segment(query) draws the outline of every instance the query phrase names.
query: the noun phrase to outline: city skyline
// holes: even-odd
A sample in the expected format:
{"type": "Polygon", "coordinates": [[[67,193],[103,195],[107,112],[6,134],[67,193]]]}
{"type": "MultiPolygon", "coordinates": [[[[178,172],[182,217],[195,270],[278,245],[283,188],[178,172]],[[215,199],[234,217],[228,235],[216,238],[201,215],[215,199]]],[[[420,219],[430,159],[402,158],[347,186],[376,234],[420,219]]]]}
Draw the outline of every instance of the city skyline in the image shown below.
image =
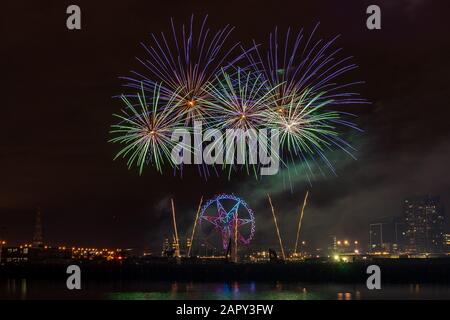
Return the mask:
{"type": "MultiPolygon", "coordinates": [[[[307,244],[310,255],[319,249],[322,254],[328,254],[331,247],[336,248],[336,239],[340,239],[337,244],[344,247],[344,242],[358,243],[361,253],[368,253],[376,251],[422,253],[443,253],[448,251],[445,242],[449,232],[444,206],[440,201],[440,197],[433,195],[416,196],[405,197],[402,201],[402,212],[396,216],[386,218],[384,215],[375,221],[371,221],[364,229],[367,237],[360,237],[350,234],[322,234],[324,241],[319,244],[313,242],[314,248],[306,237],[300,234],[300,241],[303,245],[307,244]],[[330,238],[334,240],[334,245],[330,245],[330,238]],[[431,209],[431,218],[426,211],[431,209]],[[440,224],[436,224],[436,220],[440,220],[440,224]],[[418,232],[416,236],[416,228],[419,228],[418,232]],[[427,220],[422,222],[425,216],[427,220]]],[[[44,240],[41,208],[37,208],[35,213],[32,238],[15,241],[7,241],[8,246],[29,246],[34,248],[53,247],[81,247],[76,239],[66,239],[62,241],[50,243],[44,240]]],[[[168,225],[166,235],[161,238],[159,243],[149,243],[126,246],[119,245],[115,247],[136,249],[142,251],[148,250],[154,255],[158,255],[158,246],[161,247],[161,239],[163,239],[162,252],[174,246],[175,236],[172,225],[168,225]]],[[[259,242],[242,245],[244,251],[265,250],[271,248],[279,251],[279,246],[275,237],[272,242],[259,242]]],[[[180,236],[180,248],[186,251],[191,241],[192,231],[189,227],[187,230],[179,230],[180,236]]],[[[294,251],[292,239],[285,239],[286,234],[280,233],[285,242],[284,249],[291,253],[294,251]]],[[[197,246],[198,242],[202,243],[204,235],[200,230],[194,240],[197,246]]],[[[223,252],[220,240],[215,248],[209,248],[218,253],[223,252]]],[[[82,244],[87,247],[98,247],[96,243],[82,244]]],[[[6,242],[7,238],[0,232],[0,241],[6,242]]],[[[272,230],[275,234],[275,224],[272,230]]],[[[198,246],[194,251],[198,252],[198,246]]],[[[193,225],[195,217],[193,217],[193,225]]]]}

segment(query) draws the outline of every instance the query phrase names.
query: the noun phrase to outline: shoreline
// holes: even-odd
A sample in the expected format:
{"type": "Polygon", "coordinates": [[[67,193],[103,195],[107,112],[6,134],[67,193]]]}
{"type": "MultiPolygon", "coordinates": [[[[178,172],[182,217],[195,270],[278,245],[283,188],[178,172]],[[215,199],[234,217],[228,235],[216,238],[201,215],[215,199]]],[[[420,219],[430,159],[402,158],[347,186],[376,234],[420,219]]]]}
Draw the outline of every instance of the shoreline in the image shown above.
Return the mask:
{"type": "Polygon", "coordinates": [[[343,263],[329,262],[312,262],[234,263],[218,261],[212,262],[200,261],[178,262],[174,260],[170,260],[140,263],[123,261],[119,263],[111,263],[88,261],[69,261],[54,263],[34,263],[15,265],[0,265],[0,278],[22,278],[32,280],[38,280],[67,279],[66,269],[70,265],[78,265],[81,269],[83,281],[103,281],[128,280],[198,282],[233,281],[254,281],[258,282],[271,281],[298,281],[336,283],[365,283],[370,274],[366,273],[368,265],[378,265],[381,270],[382,283],[429,283],[450,284],[450,258],[437,258],[435,259],[381,259],[343,263]]]}

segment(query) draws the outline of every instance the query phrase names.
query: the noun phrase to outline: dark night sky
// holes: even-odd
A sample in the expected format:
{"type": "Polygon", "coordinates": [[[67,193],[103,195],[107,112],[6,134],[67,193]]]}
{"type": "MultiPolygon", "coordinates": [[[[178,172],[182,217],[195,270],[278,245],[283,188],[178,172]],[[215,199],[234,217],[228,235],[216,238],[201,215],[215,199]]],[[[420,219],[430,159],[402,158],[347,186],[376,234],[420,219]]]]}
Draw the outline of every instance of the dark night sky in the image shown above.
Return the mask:
{"type": "Polygon", "coordinates": [[[449,164],[450,160],[449,106],[450,42],[446,1],[409,0],[397,1],[345,1],[345,6],[334,1],[118,1],[7,1],[1,4],[1,38],[2,110],[0,162],[0,230],[10,243],[29,241],[32,237],[34,214],[38,205],[42,208],[46,240],[52,244],[69,244],[109,246],[132,246],[160,248],[162,235],[171,234],[171,224],[168,198],[175,197],[181,232],[186,233],[201,195],[209,198],[220,192],[232,192],[243,197],[255,211],[258,229],[255,243],[276,241],[265,193],[272,192],[287,247],[293,245],[298,206],[307,187],[311,194],[304,221],[304,238],[317,245],[324,245],[331,234],[346,235],[366,242],[369,221],[401,215],[401,200],[408,195],[429,193],[438,194],[447,206],[450,202],[449,164]],[[111,97],[122,90],[119,77],[138,67],[134,57],[143,55],[139,43],[148,39],[149,33],[167,30],[170,17],[185,23],[192,13],[198,16],[209,15],[210,26],[219,27],[227,23],[237,27],[232,39],[253,39],[264,41],[274,26],[311,29],[320,20],[319,36],[326,37],[342,34],[338,44],[361,67],[352,75],[367,82],[358,89],[373,104],[351,109],[360,116],[355,121],[366,131],[354,140],[358,161],[342,158],[335,163],[338,175],[319,179],[310,187],[301,179],[295,182],[294,193],[282,188],[277,178],[255,182],[253,178],[235,177],[230,181],[213,179],[206,182],[192,173],[181,179],[169,173],[162,176],[149,168],[140,177],[136,170],[128,171],[124,161],[111,161],[118,147],[107,143],[109,127],[113,122],[112,114],[120,109],[120,103],[111,97]],[[382,31],[368,31],[365,26],[367,4],[379,4],[382,9],[382,31]],[[74,2],[82,8],[82,31],[67,31],[65,8],[74,2]]]}

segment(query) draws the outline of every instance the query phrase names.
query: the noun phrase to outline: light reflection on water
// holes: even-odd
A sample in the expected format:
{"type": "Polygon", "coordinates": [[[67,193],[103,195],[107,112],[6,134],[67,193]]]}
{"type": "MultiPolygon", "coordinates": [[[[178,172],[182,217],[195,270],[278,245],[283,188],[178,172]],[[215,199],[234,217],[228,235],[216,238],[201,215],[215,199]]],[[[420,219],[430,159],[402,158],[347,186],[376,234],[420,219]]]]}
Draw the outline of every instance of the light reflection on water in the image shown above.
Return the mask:
{"type": "MultiPolygon", "coordinates": [[[[14,296],[19,299],[23,300],[27,298],[27,280],[25,279],[6,279],[6,280],[5,284],[0,287],[2,292],[3,294],[3,292],[8,296],[14,296]]],[[[2,296],[1,294],[0,297],[2,296]]]]}
{"type": "Polygon", "coordinates": [[[172,284],[170,292],[165,292],[162,288],[146,291],[122,292],[114,292],[107,294],[106,298],[124,300],[181,299],[239,300],[253,299],[264,300],[350,300],[373,299],[450,299],[450,286],[426,285],[388,285],[380,290],[369,290],[361,286],[345,284],[297,284],[276,282],[274,283],[263,283],[249,282],[245,283],[233,282],[231,283],[182,283],[172,284]]]}
{"type": "Polygon", "coordinates": [[[266,300],[279,299],[293,300],[320,299],[321,297],[314,293],[308,293],[305,287],[296,288],[299,290],[282,290],[283,286],[279,283],[271,284],[264,284],[252,282],[246,283],[233,282],[231,283],[211,283],[195,284],[191,283],[183,284],[172,284],[170,292],[158,291],[122,292],[115,292],[107,294],[106,299],[133,300],[145,300],[186,299],[206,299],[229,300],[262,299],[266,300]]]}
{"type": "Polygon", "coordinates": [[[423,285],[416,284],[384,285],[381,290],[369,290],[364,286],[352,284],[296,283],[274,282],[269,283],[253,282],[229,282],[205,283],[183,282],[155,282],[125,281],[90,283],[83,284],[82,290],[76,292],[67,290],[64,282],[58,282],[30,281],[26,279],[0,279],[0,299],[92,299],[147,300],[185,299],[234,300],[256,299],[261,300],[351,300],[374,299],[450,299],[450,285],[423,285]]]}

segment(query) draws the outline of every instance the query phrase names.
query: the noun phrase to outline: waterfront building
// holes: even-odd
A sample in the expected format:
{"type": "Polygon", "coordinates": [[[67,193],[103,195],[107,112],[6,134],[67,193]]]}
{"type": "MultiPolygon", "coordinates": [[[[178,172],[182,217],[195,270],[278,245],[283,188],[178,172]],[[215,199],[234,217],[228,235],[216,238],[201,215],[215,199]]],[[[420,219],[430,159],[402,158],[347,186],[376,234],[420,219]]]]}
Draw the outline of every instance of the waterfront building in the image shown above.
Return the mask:
{"type": "Polygon", "coordinates": [[[444,230],[445,222],[442,205],[441,205],[439,197],[433,196],[419,196],[405,199],[403,203],[403,209],[406,226],[406,234],[407,242],[406,249],[412,253],[440,253],[444,252],[444,230]]]}

